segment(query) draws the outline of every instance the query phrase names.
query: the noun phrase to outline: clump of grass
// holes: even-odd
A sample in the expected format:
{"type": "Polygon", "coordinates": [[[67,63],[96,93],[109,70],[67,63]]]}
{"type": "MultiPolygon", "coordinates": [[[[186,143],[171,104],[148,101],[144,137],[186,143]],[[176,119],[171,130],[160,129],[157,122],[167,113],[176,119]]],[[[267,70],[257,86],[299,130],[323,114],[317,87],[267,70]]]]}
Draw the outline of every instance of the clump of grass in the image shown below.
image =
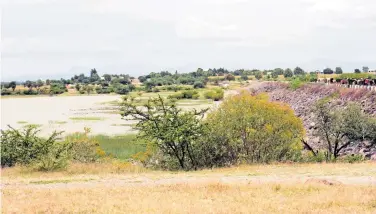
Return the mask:
{"type": "Polygon", "coordinates": [[[51,124],[59,124],[60,125],[65,124],[68,122],[66,121],[50,121],[51,124]]]}
{"type": "Polygon", "coordinates": [[[118,115],[122,113],[121,111],[104,111],[101,113],[110,114],[118,114],[118,115]]]}
{"type": "Polygon", "coordinates": [[[273,190],[276,192],[280,191],[281,189],[281,185],[279,184],[277,184],[273,186],[273,190]]]}
{"type": "Polygon", "coordinates": [[[27,127],[33,127],[38,128],[43,126],[40,124],[28,124],[23,126],[26,128],[27,127]]]}
{"type": "Polygon", "coordinates": [[[142,152],[146,150],[146,144],[142,142],[138,142],[137,139],[137,135],[135,134],[128,134],[130,135],[110,136],[102,135],[98,135],[93,137],[99,144],[102,149],[106,152],[106,154],[112,155],[113,157],[121,160],[125,160],[131,158],[131,156],[139,152],[142,152]]]}
{"type": "Polygon", "coordinates": [[[131,127],[134,125],[132,124],[111,124],[111,126],[120,126],[131,127]]]}
{"type": "Polygon", "coordinates": [[[29,122],[25,121],[17,121],[18,124],[27,124],[29,122]]]}
{"type": "Polygon", "coordinates": [[[98,104],[105,105],[118,106],[120,103],[120,101],[118,100],[111,100],[113,101],[102,102],[98,104]]]}
{"type": "Polygon", "coordinates": [[[70,117],[70,120],[81,121],[97,121],[104,120],[104,118],[100,117],[70,117]]]}

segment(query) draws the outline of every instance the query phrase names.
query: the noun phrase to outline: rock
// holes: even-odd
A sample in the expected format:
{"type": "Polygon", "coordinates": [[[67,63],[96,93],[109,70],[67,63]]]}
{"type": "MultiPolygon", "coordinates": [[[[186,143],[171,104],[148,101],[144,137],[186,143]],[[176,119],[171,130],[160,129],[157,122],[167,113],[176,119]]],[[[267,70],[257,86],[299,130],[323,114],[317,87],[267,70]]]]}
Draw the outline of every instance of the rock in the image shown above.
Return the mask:
{"type": "Polygon", "coordinates": [[[309,129],[311,129],[315,127],[315,123],[313,122],[312,121],[309,125],[309,129]]]}
{"type": "Polygon", "coordinates": [[[370,160],[375,161],[376,161],[376,153],[370,156],[370,160]]]}

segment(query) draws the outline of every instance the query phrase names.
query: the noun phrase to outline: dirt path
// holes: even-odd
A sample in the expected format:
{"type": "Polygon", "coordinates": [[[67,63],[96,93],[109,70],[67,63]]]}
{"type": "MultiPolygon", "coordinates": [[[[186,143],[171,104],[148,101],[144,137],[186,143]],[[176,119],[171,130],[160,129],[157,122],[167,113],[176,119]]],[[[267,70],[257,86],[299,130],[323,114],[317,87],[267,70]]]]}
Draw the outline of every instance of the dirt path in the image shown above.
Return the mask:
{"type": "Polygon", "coordinates": [[[141,186],[149,186],[168,185],[185,184],[190,185],[216,183],[223,184],[263,184],[270,183],[293,184],[303,184],[309,181],[313,181],[319,183],[331,182],[336,184],[351,185],[355,185],[376,186],[376,177],[370,176],[317,176],[301,175],[293,176],[289,175],[283,176],[279,175],[253,176],[252,175],[246,176],[211,175],[209,176],[168,176],[163,178],[150,175],[141,175],[137,176],[127,175],[115,175],[111,177],[109,176],[104,177],[92,176],[87,176],[83,178],[77,177],[73,177],[69,179],[45,180],[35,180],[19,182],[2,183],[2,188],[19,188],[38,189],[42,188],[53,189],[62,189],[89,188],[112,187],[141,186]]]}

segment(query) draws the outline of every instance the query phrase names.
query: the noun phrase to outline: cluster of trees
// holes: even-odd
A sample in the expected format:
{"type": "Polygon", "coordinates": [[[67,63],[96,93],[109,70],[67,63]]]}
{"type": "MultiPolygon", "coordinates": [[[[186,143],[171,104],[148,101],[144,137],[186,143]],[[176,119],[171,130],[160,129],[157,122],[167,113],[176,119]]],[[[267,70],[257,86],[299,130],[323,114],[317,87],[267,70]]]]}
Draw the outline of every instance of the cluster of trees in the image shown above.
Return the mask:
{"type": "MultiPolygon", "coordinates": [[[[155,72],[138,77],[139,81],[145,86],[142,90],[158,92],[157,86],[186,85],[191,85],[195,88],[204,88],[209,81],[217,82],[221,80],[235,81],[235,76],[240,76],[241,80],[247,81],[249,76],[253,76],[258,80],[262,79],[271,80],[275,80],[282,75],[287,78],[306,76],[312,81],[315,81],[318,71],[312,72],[306,72],[300,66],[293,69],[288,68],[284,69],[280,68],[276,68],[271,70],[261,70],[255,69],[249,70],[243,69],[239,69],[231,71],[224,68],[211,68],[207,70],[200,68],[193,72],[185,73],[171,73],[167,71],[155,72]],[[217,76],[218,79],[214,78],[208,79],[212,76],[217,76]]],[[[126,94],[136,88],[132,83],[133,77],[123,74],[118,75],[114,74],[105,74],[101,77],[95,68],[90,71],[89,77],[84,74],[75,75],[69,79],[51,80],[41,81],[43,80],[32,81],[28,80],[22,83],[28,90],[16,90],[17,83],[13,81],[1,84],[1,95],[16,94],[59,94],[67,91],[66,86],[73,84],[77,91],[89,94],[95,92],[99,94],[110,93],[126,94]]],[[[343,74],[342,67],[336,67],[334,71],[330,68],[325,68],[323,71],[324,74],[343,74]]],[[[369,68],[365,65],[362,69],[363,72],[368,72],[369,68]]],[[[355,73],[361,73],[361,69],[355,69],[355,73]]]]}
{"type": "Polygon", "coordinates": [[[114,74],[104,74],[102,79],[95,68],[90,71],[90,76],[85,76],[84,74],[76,75],[70,79],[71,84],[75,84],[75,89],[81,93],[81,94],[86,93],[90,94],[95,91],[98,94],[104,94],[113,93],[122,94],[126,94],[135,89],[135,86],[131,83],[134,78],[127,75],[122,74],[118,75],[114,74]]]}
{"type": "MultiPolygon", "coordinates": [[[[342,109],[333,108],[329,98],[322,99],[312,108],[315,116],[315,135],[320,137],[322,148],[317,148],[304,141],[305,134],[302,122],[288,105],[269,101],[267,94],[252,95],[248,92],[244,91],[239,94],[232,96],[221,103],[218,107],[210,112],[206,109],[186,111],[178,108],[174,99],[164,99],[160,97],[150,99],[141,107],[135,98],[125,95],[120,105],[123,119],[138,121],[135,127],[139,132],[139,137],[149,143],[148,148],[144,154],[139,154],[133,157],[141,157],[144,164],[170,169],[176,169],[191,170],[195,169],[228,166],[243,163],[268,163],[276,161],[305,161],[303,146],[310,151],[315,160],[319,160],[322,155],[326,161],[336,160],[347,147],[366,141],[376,146],[376,120],[364,114],[359,105],[351,104],[342,109]]],[[[90,130],[86,129],[84,133],[77,133],[62,140],[59,137],[61,133],[55,132],[47,138],[38,137],[39,130],[34,126],[28,126],[21,130],[16,130],[11,127],[7,130],[1,130],[1,167],[10,167],[17,164],[34,167],[39,170],[52,170],[64,168],[70,161],[85,162],[93,162],[106,154],[99,148],[98,143],[88,136],[90,130]]],[[[195,96],[196,92],[192,90],[182,96],[195,96]]]]}
{"type": "MultiPolygon", "coordinates": [[[[341,67],[336,67],[334,71],[330,68],[325,68],[323,71],[324,74],[343,74],[343,71],[341,67]]],[[[358,69],[354,69],[354,73],[368,73],[369,71],[369,67],[367,66],[363,66],[362,68],[362,72],[361,70],[357,68],[358,69]]]]}
{"type": "Polygon", "coordinates": [[[202,119],[208,109],[187,111],[180,110],[173,101],[164,99],[160,97],[150,99],[146,105],[139,107],[132,97],[125,97],[121,105],[122,111],[122,116],[128,119],[138,121],[136,127],[140,132],[140,137],[151,143],[158,150],[152,158],[158,159],[158,166],[170,169],[181,169],[188,170],[207,167],[226,166],[244,162],[249,163],[267,163],[273,161],[293,160],[299,157],[302,146],[300,141],[303,137],[304,132],[302,123],[288,106],[269,102],[265,96],[253,96],[245,92],[226,100],[215,110],[202,119]]]}
{"type": "Polygon", "coordinates": [[[135,78],[122,74],[118,75],[104,74],[102,79],[100,76],[95,68],[90,70],[90,76],[85,76],[84,74],[76,75],[69,79],[51,80],[47,79],[46,81],[39,80],[35,81],[28,80],[22,83],[26,90],[16,90],[17,83],[14,81],[7,83],[1,83],[1,95],[20,94],[28,95],[45,94],[60,94],[68,91],[67,86],[70,85],[74,85],[74,87],[79,93],[83,94],[85,93],[89,94],[95,92],[99,94],[110,93],[126,94],[135,89],[134,85],[130,81],[135,78]]]}
{"type": "Polygon", "coordinates": [[[66,86],[63,81],[59,80],[46,80],[45,82],[40,79],[36,81],[32,81],[28,80],[23,83],[23,85],[25,89],[24,90],[16,89],[17,85],[16,81],[12,81],[8,83],[2,83],[1,86],[1,95],[9,95],[13,94],[22,95],[27,95],[48,94],[60,94],[66,92],[67,90],[66,86]]]}
{"type": "Polygon", "coordinates": [[[324,161],[335,161],[347,147],[367,141],[376,146],[376,120],[365,115],[357,104],[351,104],[343,109],[332,109],[328,100],[321,100],[313,109],[316,122],[315,135],[321,138],[323,148],[315,149],[304,140],[305,132],[301,120],[295,116],[293,111],[289,106],[279,103],[269,102],[266,93],[253,96],[245,92],[227,99],[216,109],[204,116],[208,109],[201,110],[183,111],[177,108],[174,101],[165,100],[160,97],[151,99],[142,108],[135,104],[132,98],[126,96],[121,104],[122,116],[130,120],[138,120],[136,127],[139,131],[140,137],[150,143],[151,147],[155,148],[154,154],[148,154],[149,162],[143,159],[143,163],[149,164],[168,169],[182,169],[187,170],[210,167],[219,167],[242,163],[268,163],[274,161],[321,161],[320,157],[324,156],[324,161]],[[303,152],[304,147],[310,150],[311,154],[303,152]]]}
{"type": "Polygon", "coordinates": [[[204,88],[208,81],[208,76],[210,76],[208,72],[201,70],[203,69],[199,69],[195,72],[194,72],[179,74],[177,71],[173,74],[167,71],[163,71],[158,73],[153,72],[147,75],[143,76],[141,76],[138,78],[141,83],[143,83],[147,91],[152,91],[154,87],[158,86],[171,85],[180,85],[178,84],[187,85],[192,85],[196,88],[204,88]]]}

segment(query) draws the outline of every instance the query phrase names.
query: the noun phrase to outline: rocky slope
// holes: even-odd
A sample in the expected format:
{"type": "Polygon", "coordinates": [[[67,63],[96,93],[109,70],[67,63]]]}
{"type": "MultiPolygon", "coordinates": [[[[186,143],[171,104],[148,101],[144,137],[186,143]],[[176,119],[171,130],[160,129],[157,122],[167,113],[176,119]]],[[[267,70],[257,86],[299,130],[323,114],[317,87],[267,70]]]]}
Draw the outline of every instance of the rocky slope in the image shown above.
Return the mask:
{"type": "MultiPolygon", "coordinates": [[[[302,119],[306,131],[309,144],[313,146],[316,149],[322,147],[320,139],[313,137],[313,130],[315,125],[313,121],[314,114],[312,112],[312,106],[319,100],[330,95],[337,94],[336,98],[331,100],[331,106],[340,108],[345,106],[350,102],[355,102],[361,104],[364,112],[371,116],[376,116],[376,92],[368,91],[364,89],[346,89],[333,86],[314,84],[307,84],[296,90],[289,89],[287,83],[269,82],[260,85],[253,89],[253,93],[268,92],[271,101],[276,101],[289,104],[293,109],[296,115],[302,119]]],[[[376,145],[372,145],[368,142],[364,142],[356,146],[350,147],[344,150],[343,153],[348,154],[362,154],[369,158],[376,159],[376,145]]]]}

